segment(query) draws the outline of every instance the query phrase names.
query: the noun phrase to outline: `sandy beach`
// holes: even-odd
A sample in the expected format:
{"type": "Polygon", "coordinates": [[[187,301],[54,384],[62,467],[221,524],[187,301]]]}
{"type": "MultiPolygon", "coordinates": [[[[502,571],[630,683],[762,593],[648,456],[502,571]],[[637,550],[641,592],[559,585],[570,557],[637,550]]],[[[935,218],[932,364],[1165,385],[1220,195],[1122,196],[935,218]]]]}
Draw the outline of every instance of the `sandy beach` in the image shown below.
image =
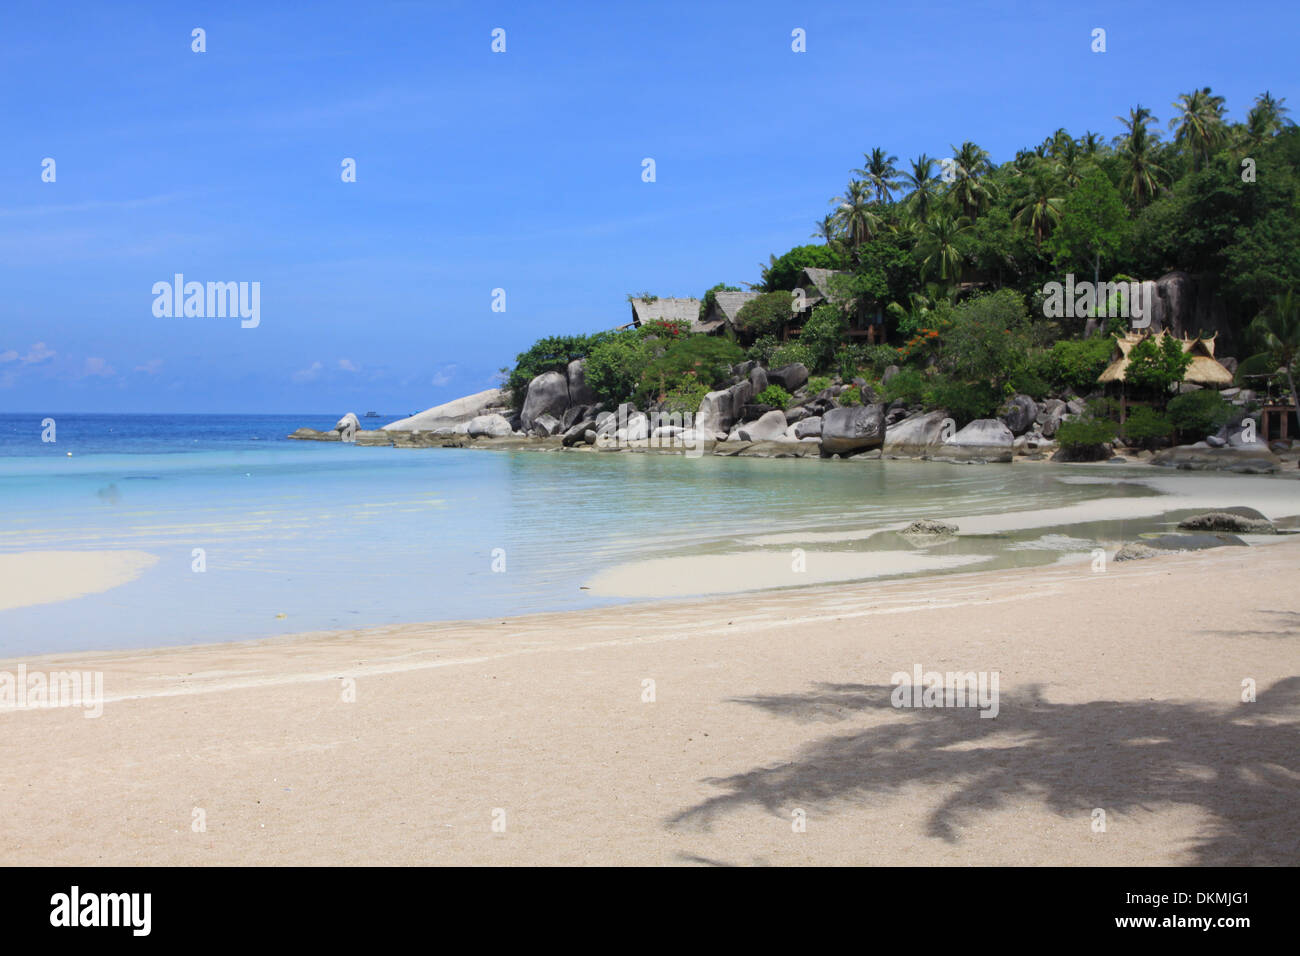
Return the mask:
{"type": "Polygon", "coordinates": [[[141,652],[78,654],[0,662],[0,672],[103,671],[104,710],[96,720],[73,708],[0,712],[0,864],[30,864],[1082,864],[1300,864],[1300,598],[1295,588],[1300,539],[1258,548],[1229,548],[1109,565],[1103,574],[1081,565],[976,572],[463,623],[413,625],[141,652]],[[1000,701],[994,720],[971,708],[894,708],[892,674],[925,670],[998,672],[1000,701]],[[1247,678],[1258,688],[1255,703],[1241,702],[1247,678]]]}

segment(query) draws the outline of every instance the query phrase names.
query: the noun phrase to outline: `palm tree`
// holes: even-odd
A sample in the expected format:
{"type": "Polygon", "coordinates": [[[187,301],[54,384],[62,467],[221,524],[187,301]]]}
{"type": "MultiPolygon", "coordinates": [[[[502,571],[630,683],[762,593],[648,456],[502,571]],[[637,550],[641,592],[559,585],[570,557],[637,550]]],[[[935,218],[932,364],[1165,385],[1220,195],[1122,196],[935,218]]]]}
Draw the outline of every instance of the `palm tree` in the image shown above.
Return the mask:
{"type": "Polygon", "coordinates": [[[1059,195],[1058,181],[1047,166],[1041,163],[1029,174],[1030,182],[1030,191],[1013,218],[1014,222],[1028,227],[1034,235],[1036,249],[1040,249],[1042,240],[1050,229],[1060,221],[1063,199],[1059,195]]]}
{"type": "Polygon", "coordinates": [[[839,225],[834,213],[828,213],[816,225],[816,231],[809,237],[822,239],[828,246],[839,237],[839,225]]]}
{"type": "Polygon", "coordinates": [[[1088,166],[1088,161],[1078,143],[1071,139],[1065,142],[1060,150],[1055,156],[1053,168],[1067,186],[1073,188],[1079,184],[1088,166]]]}
{"type": "Polygon", "coordinates": [[[924,278],[934,266],[938,267],[940,280],[956,282],[963,256],[956,245],[957,238],[970,227],[970,221],[964,216],[954,217],[941,210],[936,210],[921,228],[917,251],[922,255],[921,274],[924,278]]]}
{"type": "Polygon", "coordinates": [[[1157,121],[1148,109],[1139,105],[1131,110],[1128,118],[1116,117],[1125,125],[1127,132],[1120,140],[1120,152],[1123,163],[1122,187],[1131,193],[1135,205],[1140,207],[1154,197],[1159,188],[1159,178],[1167,174],[1153,159],[1158,136],[1150,131],[1149,126],[1157,121]]]}
{"type": "Polygon", "coordinates": [[[1249,327],[1249,332],[1263,348],[1260,353],[1243,361],[1238,373],[1257,371],[1268,374],[1280,368],[1285,374],[1293,405],[1300,410],[1300,401],[1295,380],[1296,365],[1300,357],[1300,302],[1296,301],[1292,289],[1284,293],[1276,295],[1270,307],[1255,318],[1249,327]]]}
{"type": "Polygon", "coordinates": [[[957,177],[953,189],[953,195],[965,217],[973,221],[992,199],[994,191],[982,178],[991,168],[987,151],[967,140],[960,148],[953,147],[957,177]]]}
{"type": "Polygon", "coordinates": [[[1223,121],[1225,109],[1223,97],[1213,95],[1209,86],[1179,96],[1173,105],[1181,114],[1170,120],[1169,129],[1176,129],[1175,142],[1187,149],[1193,157],[1195,169],[1207,162],[1214,149],[1224,141],[1226,130],[1223,121]]]}
{"type": "Polygon", "coordinates": [[[830,200],[838,206],[835,215],[846,233],[855,257],[860,246],[872,238],[881,225],[880,217],[871,209],[871,188],[865,180],[854,179],[849,182],[844,195],[830,200]]]}
{"type": "Polygon", "coordinates": [[[934,159],[923,153],[920,157],[911,161],[912,171],[903,173],[902,179],[910,189],[909,203],[918,221],[922,222],[927,218],[938,193],[938,181],[933,174],[934,159]]]}
{"type": "Polygon", "coordinates": [[[1102,144],[1101,135],[1090,131],[1086,131],[1083,137],[1080,138],[1078,145],[1085,155],[1090,156],[1094,156],[1099,150],[1102,144]]]}
{"type": "Polygon", "coordinates": [[[1284,104],[1286,98],[1276,99],[1267,91],[1256,98],[1254,105],[1248,113],[1243,130],[1242,145],[1251,148],[1256,148],[1285,127],[1294,124],[1285,118],[1289,110],[1284,104]]]}
{"type": "Polygon", "coordinates": [[[892,194],[898,187],[897,177],[898,172],[894,164],[897,162],[898,156],[887,155],[885,150],[875,146],[869,154],[864,154],[865,166],[860,169],[852,170],[853,174],[867,181],[875,192],[877,202],[892,202],[892,194]]]}

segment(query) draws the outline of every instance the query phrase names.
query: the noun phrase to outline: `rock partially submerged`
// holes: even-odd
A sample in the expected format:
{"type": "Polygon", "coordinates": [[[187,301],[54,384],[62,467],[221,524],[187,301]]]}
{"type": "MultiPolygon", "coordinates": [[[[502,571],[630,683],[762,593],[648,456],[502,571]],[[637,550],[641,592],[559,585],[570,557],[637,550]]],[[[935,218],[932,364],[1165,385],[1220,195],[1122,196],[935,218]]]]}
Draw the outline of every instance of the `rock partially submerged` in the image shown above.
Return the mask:
{"type": "Polygon", "coordinates": [[[1261,442],[1238,446],[1211,447],[1206,441],[1193,444],[1177,446],[1158,452],[1152,459],[1151,464],[1185,470],[1216,470],[1252,474],[1271,474],[1281,470],[1282,461],[1261,442]]]}
{"type": "Polygon", "coordinates": [[[955,535],[959,530],[958,526],[931,519],[920,519],[914,521],[901,531],[900,534],[922,536],[928,535],[935,536],[946,536],[955,535]]]}
{"type": "Polygon", "coordinates": [[[1179,530],[1218,532],[1226,532],[1236,534],[1276,534],[1277,530],[1273,522],[1257,512],[1258,517],[1226,511],[1203,513],[1183,520],[1177,526],[1179,530]]]}

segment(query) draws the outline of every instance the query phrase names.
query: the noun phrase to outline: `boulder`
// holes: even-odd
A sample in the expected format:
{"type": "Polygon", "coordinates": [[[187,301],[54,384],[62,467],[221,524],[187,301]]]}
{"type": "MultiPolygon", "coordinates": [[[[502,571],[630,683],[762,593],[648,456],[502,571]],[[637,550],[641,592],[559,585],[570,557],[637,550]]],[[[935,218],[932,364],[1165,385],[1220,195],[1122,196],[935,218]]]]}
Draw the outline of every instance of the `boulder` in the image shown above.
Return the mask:
{"type": "Polygon", "coordinates": [[[507,393],[501,389],[494,388],[438,405],[410,417],[398,420],[384,426],[382,430],[395,431],[431,431],[443,428],[453,429],[457,426],[466,424],[473,418],[499,410],[503,412],[507,409],[509,401],[507,393]]]}
{"type": "Polygon", "coordinates": [[[775,370],[769,370],[766,375],[768,383],[778,385],[791,393],[802,387],[808,381],[809,371],[802,363],[794,363],[775,370]]]}
{"type": "Polygon", "coordinates": [[[810,417],[804,418],[793,425],[795,437],[799,439],[814,437],[820,438],[822,427],[822,419],[819,415],[810,417]]]}
{"type": "Polygon", "coordinates": [[[1039,406],[1030,396],[1022,394],[1015,394],[1000,410],[999,418],[1010,430],[1014,436],[1019,436],[1025,433],[1035,423],[1039,413],[1039,406]]]}
{"type": "Polygon", "coordinates": [[[587,420],[593,417],[593,410],[592,406],[586,405],[574,405],[565,411],[562,421],[563,428],[567,430],[580,421],[587,420]]]}
{"type": "Polygon", "coordinates": [[[946,411],[938,410],[917,415],[908,416],[896,424],[889,423],[881,454],[888,458],[925,458],[944,441],[944,422],[949,420],[946,411]]]}
{"type": "Polygon", "coordinates": [[[1177,446],[1158,452],[1151,460],[1152,465],[1176,468],[1182,470],[1216,470],[1240,473],[1261,474],[1270,474],[1281,470],[1281,460],[1261,442],[1238,446],[1212,447],[1203,441],[1194,444],[1177,446]]]}
{"type": "Polygon", "coordinates": [[[358,418],[355,413],[349,412],[339,419],[333,429],[336,432],[342,433],[348,430],[355,434],[360,428],[360,423],[358,418]]]}
{"type": "Polygon", "coordinates": [[[820,448],[823,456],[848,455],[879,448],[885,439],[886,428],[882,405],[865,405],[835,408],[823,414],[820,441],[820,448]]]}
{"type": "Polygon", "coordinates": [[[597,401],[597,397],[585,380],[585,359],[578,359],[569,363],[566,372],[568,392],[568,399],[571,405],[594,405],[597,401]]]}
{"type": "Polygon", "coordinates": [[[1124,545],[1116,551],[1113,560],[1117,562],[1150,558],[1158,556],[1166,552],[1138,542],[1131,542],[1124,545]]]}
{"type": "Polygon", "coordinates": [[[1040,413],[1042,418],[1041,431],[1045,438],[1052,438],[1056,433],[1067,412],[1067,407],[1065,403],[1057,399],[1051,399],[1044,404],[1040,413]]]}
{"type": "Polygon", "coordinates": [[[512,434],[512,428],[506,418],[500,414],[495,413],[476,417],[465,424],[465,433],[470,437],[504,437],[512,434]]]}
{"type": "Polygon", "coordinates": [[[974,420],[936,448],[930,457],[940,460],[967,462],[1011,462],[1013,455],[1014,436],[1004,423],[995,419],[974,420]]]}
{"type": "Polygon", "coordinates": [[[596,432],[592,427],[592,421],[579,421],[564,431],[561,442],[563,446],[569,447],[586,442],[586,436],[589,431],[592,437],[591,443],[595,442],[596,432]]]}
{"type": "Polygon", "coordinates": [[[530,432],[534,436],[543,438],[552,436],[559,433],[563,430],[561,421],[549,414],[543,414],[534,419],[530,432]]]}
{"type": "Polygon", "coordinates": [[[754,396],[760,394],[769,384],[767,373],[763,368],[756,366],[749,371],[748,377],[754,396]]]}
{"type": "Polygon", "coordinates": [[[882,385],[887,383],[896,375],[900,372],[900,367],[896,365],[890,365],[885,368],[881,377],[881,383],[882,385]]]}
{"type": "Polygon", "coordinates": [[[560,419],[569,405],[568,379],[565,374],[555,371],[548,371],[534,378],[529,384],[521,415],[521,425],[524,431],[531,431],[533,424],[538,417],[544,414],[560,419]]]}
{"type": "Polygon", "coordinates": [[[744,425],[740,431],[741,439],[747,441],[775,441],[783,438],[787,427],[787,422],[783,411],[773,410],[764,414],[754,422],[744,425]]]}
{"type": "Polygon", "coordinates": [[[728,431],[734,423],[731,393],[726,389],[709,392],[704,396],[696,416],[696,426],[705,433],[721,434],[728,431]]]}

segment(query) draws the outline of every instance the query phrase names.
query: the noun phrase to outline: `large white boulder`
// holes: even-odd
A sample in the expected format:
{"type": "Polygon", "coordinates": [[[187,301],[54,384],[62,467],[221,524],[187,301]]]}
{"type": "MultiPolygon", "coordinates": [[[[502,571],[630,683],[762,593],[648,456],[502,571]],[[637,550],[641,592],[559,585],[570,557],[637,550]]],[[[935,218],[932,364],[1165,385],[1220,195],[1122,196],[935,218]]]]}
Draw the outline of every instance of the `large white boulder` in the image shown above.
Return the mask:
{"type": "Polygon", "coordinates": [[[558,419],[562,418],[570,403],[567,374],[556,371],[549,371],[536,376],[529,384],[521,415],[521,426],[525,432],[530,431],[537,418],[543,415],[550,415],[558,419]]]}
{"type": "Polygon", "coordinates": [[[415,415],[385,425],[382,430],[397,431],[433,431],[467,424],[470,420],[496,410],[505,411],[509,405],[506,394],[502,389],[493,388],[448,402],[428,409],[415,415]]]}
{"type": "Polygon", "coordinates": [[[969,462],[1011,462],[1014,452],[1014,436],[1006,424],[996,419],[974,420],[934,449],[931,457],[942,460],[969,462]]]}
{"type": "Polygon", "coordinates": [[[510,423],[501,414],[490,414],[477,417],[466,423],[466,434],[472,437],[504,437],[512,434],[510,423]]]}

